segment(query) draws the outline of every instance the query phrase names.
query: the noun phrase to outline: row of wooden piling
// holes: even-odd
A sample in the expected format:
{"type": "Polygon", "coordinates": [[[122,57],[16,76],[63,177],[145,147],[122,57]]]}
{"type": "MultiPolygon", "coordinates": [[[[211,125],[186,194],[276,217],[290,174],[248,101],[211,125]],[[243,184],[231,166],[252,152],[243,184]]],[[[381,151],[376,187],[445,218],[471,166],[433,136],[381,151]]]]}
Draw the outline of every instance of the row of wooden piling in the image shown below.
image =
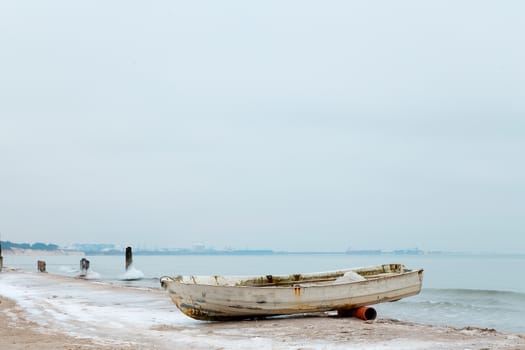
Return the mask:
{"type": "MultiPolygon", "coordinates": [[[[90,265],[90,261],[83,257],[80,261],[80,277],[84,277],[87,275],[90,265]]],[[[132,256],[132,248],[127,246],[125,256],[125,264],[126,272],[131,265],[133,261],[132,256]]],[[[37,260],[37,270],[43,273],[47,272],[46,269],[46,262],[42,260],[37,260]]],[[[0,244],[0,272],[2,271],[3,265],[3,260],[1,242],[0,244]]]]}

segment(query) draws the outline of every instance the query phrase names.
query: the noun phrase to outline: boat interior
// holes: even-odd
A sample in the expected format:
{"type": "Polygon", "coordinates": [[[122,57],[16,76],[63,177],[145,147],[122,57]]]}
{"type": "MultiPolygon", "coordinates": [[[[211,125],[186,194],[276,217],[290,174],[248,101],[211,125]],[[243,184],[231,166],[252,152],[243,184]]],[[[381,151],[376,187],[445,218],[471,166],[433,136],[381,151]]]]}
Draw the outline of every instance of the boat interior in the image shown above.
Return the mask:
{"type": "Polygon", "coordinates": [[[197,284],[223,286],[241,286],[258,287],[303,285],[327,284],[357,282],[391,275],[395,275],[411,271],[407,269],[401,264],[384,264],[381,265],[324,272],[312,273],[303,273],[284,275],[239,276],[224,276],[220,275],[206,276],[183,276],[173,277],[172,280],[187,284],[197,284]]]}

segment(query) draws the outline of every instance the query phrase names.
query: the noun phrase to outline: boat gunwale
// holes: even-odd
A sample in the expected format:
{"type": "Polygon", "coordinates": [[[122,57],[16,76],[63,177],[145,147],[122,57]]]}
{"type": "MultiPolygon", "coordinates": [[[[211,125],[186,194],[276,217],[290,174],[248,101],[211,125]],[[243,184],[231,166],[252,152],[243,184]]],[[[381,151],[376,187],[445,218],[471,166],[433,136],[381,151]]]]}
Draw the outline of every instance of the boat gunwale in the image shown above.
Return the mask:
{"type": "MultiPolygon", "coordinates": [[[[365,280],[360,280],[337,282],[336,281],[338,277],[334,277],[333,280],[321,282],[314,282],[311,280],[301,280],[286,282],[286,284],[270,284],[266,285],[248,284],[221,284],[199,283],[181,280],[182,276],[176,277],[164,276],[160,278],[161,284],[169,289],[169,284],[173,284],[190,287],[197,287],[208,288],[210,287],[223,289],[228,288],[237,289],[241,288],[264,289],[291,289],[299,287],[304,288],[324,288],[328,287],[332,288],[336,286],[342,286],[368,283],[375,280],[380,280],[396,278],[413,274],[419,274],[423,272],[422,268],[417,269],[404,269],[403,271],[378,274],[374,275],[364,276],[365,280]],[[168,278],[168,283],[163,281],[168,278]]],[[[339,277],[343,276],[345,272],[351,271],[355,272],[359,269],[349,269],[343,270],[329,271],[325,273],[341,273],[339,277]]],[[[243,278],[244,276],[183,276],[186,277],[235,277],[243,278]]],[[[251,280],[252,276],[246,276],[249,278],[241,281],[251,280]]],[[[317,275],[317,273],[312,273],[308,275],[317,275]]],[[[278,275],[282,277],[287,275],[278,275]]],[[[325,274],[322,272],[318,274],[325,274]]]]}

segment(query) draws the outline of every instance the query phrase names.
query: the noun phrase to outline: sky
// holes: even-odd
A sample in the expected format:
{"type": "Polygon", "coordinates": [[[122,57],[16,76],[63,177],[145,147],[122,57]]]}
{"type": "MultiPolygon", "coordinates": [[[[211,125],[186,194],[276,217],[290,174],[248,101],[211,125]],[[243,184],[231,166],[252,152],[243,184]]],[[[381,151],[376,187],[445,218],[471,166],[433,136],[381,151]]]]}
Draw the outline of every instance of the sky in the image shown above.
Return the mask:
{"type": "Polygon", "coordinates": [[[350,249],[406,249],[525,253],[525,161],[525,4],[521,1],[155,1],[0,1],[0,238],[16,242],[83,243],[112,243],[153,248],[205,246],[214,248],[335,251],[350,249]]]}

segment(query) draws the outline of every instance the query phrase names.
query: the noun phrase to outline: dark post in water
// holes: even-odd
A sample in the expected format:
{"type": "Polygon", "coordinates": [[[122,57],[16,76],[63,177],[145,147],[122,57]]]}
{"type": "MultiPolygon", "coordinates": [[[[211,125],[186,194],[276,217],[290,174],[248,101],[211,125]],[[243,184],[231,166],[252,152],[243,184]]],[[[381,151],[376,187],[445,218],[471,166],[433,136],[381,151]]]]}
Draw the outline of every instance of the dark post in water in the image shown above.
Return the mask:
{"type": "Polygon", "coordinates": [[[89,260],[82,258],[80,261],[80,276],[82,277],[86,276],[89,268],[90,264],[89,260]]]}
{"type": "Polygon", "coordinates": [[[2,252],[1,241],[0,244],[0,272],[2,271],[3,265],[3,259],[2,252]]]}
{"type": "Polygon", "coordinates": [[[126,250],[125,257],[126,261],[125,264],[126,271],[127,271],[129,267],[132,263],[133,262],[132,255],[132,249],[131,247],[127,247],[126,250]]]}
{"type": "Polygon", "coordinates": [[[46,272],[46,262],[44,261],[38,260],[37,263],[37,267],[39,272],[46,272]]]}

